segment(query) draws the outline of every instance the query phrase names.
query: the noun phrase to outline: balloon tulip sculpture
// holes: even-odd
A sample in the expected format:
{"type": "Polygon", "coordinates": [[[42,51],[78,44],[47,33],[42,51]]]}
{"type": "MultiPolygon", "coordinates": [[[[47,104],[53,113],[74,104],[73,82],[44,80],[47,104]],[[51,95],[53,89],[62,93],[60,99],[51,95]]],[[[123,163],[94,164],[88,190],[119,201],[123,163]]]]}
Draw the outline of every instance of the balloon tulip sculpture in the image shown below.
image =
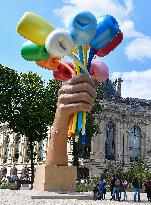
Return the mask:
{"type": "MultiPolygon", "coordinates": [[[[73,18],[68,27],[68,31],[61,30],[57,29],[41,17],[36,14],[30,12],[26,12],[22,17],[19,22],[17,26],[17,32],[28,40],[30,40],[23,44],[21,51],[21,54],[24,59],[30,61],[35,61],[37,65],[50,70],[53,70],[53,74],[54,78],[61,81],[65,81],[69,79],[73,76],[82,72],[86,73],[99,82],[97,83],[103,82],[108,79],[109,74],[109,70],[106,64],[98,60],[92,60],[95,55],[102,57],[107,55],[117,47],[122,41],[123,37],[123,33],[120,31],[118,23],[114,17],[109,15],[101,16],[97,23],[95,16],[91,12],[85,11],[79,13],[73,18]],[[68,56],[73,60],[74,64],[67,62],[62,62],[61,60],[64,56],[68,56]]],[[[86,120],[86,113],[84,112],[74,113],[69,126],[68,136],[72,137],[76,132],[82,132],[82,143],[85,144],[86,136],[85,130],[86,120]]]]}

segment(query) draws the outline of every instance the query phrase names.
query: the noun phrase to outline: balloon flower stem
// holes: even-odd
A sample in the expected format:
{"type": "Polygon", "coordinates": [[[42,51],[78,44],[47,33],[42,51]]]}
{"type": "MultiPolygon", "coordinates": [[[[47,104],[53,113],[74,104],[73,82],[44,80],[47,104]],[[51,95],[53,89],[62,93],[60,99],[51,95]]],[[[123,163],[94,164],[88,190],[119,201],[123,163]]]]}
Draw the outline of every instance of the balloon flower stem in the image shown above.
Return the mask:
{"type": "Polygon", "coordinates": [[[87,68],[89,73],[90,73],[91,66],[91,62],[94,56],[94,50],[91,46],[89,53],[88,64],[87,68]]]}
{"type": "Polygon", "coordinates": [[[89,75],[90,75],[86,68],[85,67],[82,63],[76,56],[71,53],[72,54],[68,54],[68,55],[72,60],[73,58],[73,61],[77,62],[78,65],[82,68],[83,72],[89,75]]]}

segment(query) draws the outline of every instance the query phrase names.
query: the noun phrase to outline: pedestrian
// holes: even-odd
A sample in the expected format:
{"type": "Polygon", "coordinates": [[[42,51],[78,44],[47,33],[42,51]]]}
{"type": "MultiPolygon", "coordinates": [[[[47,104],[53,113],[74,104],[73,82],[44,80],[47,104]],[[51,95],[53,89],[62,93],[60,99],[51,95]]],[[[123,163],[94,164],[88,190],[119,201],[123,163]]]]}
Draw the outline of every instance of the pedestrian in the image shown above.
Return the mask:
{"type": "Polygon", "coordinates": [[[111,199],[109,200],[115,200],[115,194],[116,190],[115,189],[115,185],[116,177],[114,175],[111,180],[110,188],[111,194],[111,199]],[[114,193],[114,194],[113,195],[113,193],[114,193]]]}
{"type": "Polygon", "coordinates": [[[148,177],[144,184],[145,188],[145,192],[147,193],[148,202],[151,202],[151,182],[150,177],[148,177]]]}
{"type": "Polygon", "coordinates": [[[100,195],[101,198],[100,199],[104,200],[105,199],[106,189],[106,183],[107,185],[105,178],[102,177],[99,183],[99,187],[100,195]]]}
{"type": "Polygon", "coordinates": [[[115,190],[116,190],[114,195],[116,200],[120,201],[121,197],[121,181],[118,177],[115,182],[115,190]]]}
{"type": "Polygon", "coordinates": [[[128,181],[127,180],[123,180],[123,187],[124,197],[123,201],[124,199],[124,201],[127,200],[127,195],[128,181]]]}
{"type": "Polygon", "coordinates": [[[106,179],[104,177],[103,181],[104,187],[102,194],[103,192],[103,200],[105,200],[106,191],[107,183],[106,179]]]}
{"type": "Polygon", "coordinates": [[[136,202],[136,197],[138,193],[138,202],[140,202],[140,195],[142,187],[142,182],[140,176],[138,176],[134,179],[133,183],[134,191],[134,202],[136,202]]]}

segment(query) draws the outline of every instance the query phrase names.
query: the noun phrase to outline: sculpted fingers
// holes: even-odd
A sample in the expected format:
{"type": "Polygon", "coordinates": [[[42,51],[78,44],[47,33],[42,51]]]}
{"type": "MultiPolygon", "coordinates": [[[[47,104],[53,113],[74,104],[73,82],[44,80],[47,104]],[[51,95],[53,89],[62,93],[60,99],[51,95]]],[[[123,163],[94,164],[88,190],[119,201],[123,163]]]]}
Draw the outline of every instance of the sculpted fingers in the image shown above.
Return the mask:
{"type": "Polygon", "coordinates": [[[91,111],[96,95],[95,83],[88,75],[84,74],[80,74],[80,75],[75,76],[70,80],[65,83],[61,88],[58,93],[58,103],[57,107],[62,114],[65,115],[70,115],[74,113],[75,112],[80,112],[84,111],[88,112],[91,111]]]}
{"type": "Polygon", "coordinates": [[[68,115],[73,113],[76,112],[80,112],[84,111],[89,112],[91,111],[92,107],[90,104],[82,102],[79,102],[79,103],[63,104],[61,104],[60,102],[59,107],[60,112],[64,113],[64,115],[68,115]]]}
{"type": "Polygon", "coordinates": [[[91,97],[95,99],[96,97],[96,92],[95,88],[90,85],[89,83],[85,82],[82,83],[73,85],[68,84],[63,86],[62,87],[59,91],[58,95],[59,93],[59,95],[63,94],[67,93],[65,94],[70,94],[83,92],[87,92],[91,97]]]}
{"type": "Polygon", "coordinates": [[[91,86],[95,88],[95,83],[93,79],[89,76],[86,74],[78,74],[80,75],[76,75],[71,79],[69,80],[68,84],[73,85],[81,83],[86,82],[91,85],[91,86]]]}
{"type": "Polygon", "coordinates": [[[60,95],[58,99],[59,103],[66,104],[74,103],[79,102],[84,102],[90,104],[92,106],[94,102],[94,98],[93,98],[86,92],[79,92],[81,93],[68,94],[64,94],[60,95]]]}

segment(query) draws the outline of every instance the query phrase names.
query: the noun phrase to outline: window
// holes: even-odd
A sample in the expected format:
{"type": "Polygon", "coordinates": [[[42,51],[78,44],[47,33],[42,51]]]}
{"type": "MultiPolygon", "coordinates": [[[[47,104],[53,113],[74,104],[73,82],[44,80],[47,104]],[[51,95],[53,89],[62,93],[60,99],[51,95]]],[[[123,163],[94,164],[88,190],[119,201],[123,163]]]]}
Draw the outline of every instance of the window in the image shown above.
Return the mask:
{"type": "Polygon", "coordinates": [[[9,156],[9,140],[10,142],[9,136],[6,136],[6,137],[4,141],[4,156],[3,157],[4,161],[3,161],[5,164],[9,156]]]}
{"type": "Polygon", "coordinates": [[[134,126],[130,129],[129,136],[129,151],[130,161],[132,161],[141,157],[141,131],[140,127],[136,126],[134,126]]]}
{"type": "Polygon", "coordinates": [[[106,126],[106,134],[105,149],[105,158],[109,160],[115,160],[115,126],[113,122],[111,121],[109,121],[106,126]]]}
{"type": "Polygon", "coordinates": [[[39,142],[38,151],[38,159],[39,161],[43,161],[44,153],[44,140],[42,140],[39,142]]]}
{"type": "Polygon", "coordinates": [[[19,146],[20,142],[18,137],[16,135],[15,144],[15,148],[14,157],[13,161],[16,162],[18,161],[19,155],[19,146]]]}

